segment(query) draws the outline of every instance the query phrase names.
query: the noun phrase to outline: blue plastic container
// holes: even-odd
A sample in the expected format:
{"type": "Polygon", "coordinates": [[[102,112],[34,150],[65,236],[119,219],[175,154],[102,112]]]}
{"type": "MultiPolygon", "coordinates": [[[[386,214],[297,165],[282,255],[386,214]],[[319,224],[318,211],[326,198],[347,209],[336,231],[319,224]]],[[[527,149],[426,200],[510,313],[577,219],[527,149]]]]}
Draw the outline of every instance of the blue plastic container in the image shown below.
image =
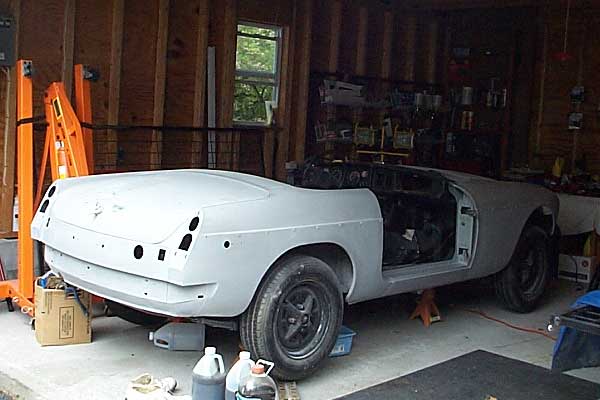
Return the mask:
{"type": "Polygon", "coordinates": [[[349,354],[351,351],[353,337],[357,334],[346,326],[342,326],[338,335],[337,341],[332,350],[329,356],[332,357],[343,356],[349,354]]]}

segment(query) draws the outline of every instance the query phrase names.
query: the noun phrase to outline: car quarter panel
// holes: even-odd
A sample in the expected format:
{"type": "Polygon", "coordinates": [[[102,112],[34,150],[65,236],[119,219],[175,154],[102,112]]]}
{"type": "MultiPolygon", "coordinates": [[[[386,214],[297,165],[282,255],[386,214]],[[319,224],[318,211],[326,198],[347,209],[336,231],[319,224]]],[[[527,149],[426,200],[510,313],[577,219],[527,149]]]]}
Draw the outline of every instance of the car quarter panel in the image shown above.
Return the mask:
{"type": "Polygon", "coordinates": [[[558,199],[553,193],[541,187],[527,184],[512,182],[502,182],[485,179],[457,179],[456,183],[462,187],[474,200],[477,208],[478,230],[477,243],[472,266],[469,272],[469,279],[487,276],[500,271],[509,263],[522,231],[529,218],[537,209],[542,208],[553,215],[554,222],[558,213],[558,199]]]}
{"type": "Polygon", "coordinates": [[[338,245],[346,251],[353,265],[353,280],[347,298],[370,298],[382,290],[381,263],[383,232],[381,216],[377,200],[369,190],[361,189],[326,191],[293,188],[289,190],[272,190],[269,199],[247,203],[230,204],[219,207],[210,207],[203,210],[203,224],[200,237],[197,241],[187,263],[191,266],[181,271],[171,270],[170,280],[174,282],[196,283],[214,281],[218,287],[211,310],[216,315],[237,315],[247,307],[264,276],[280,257],[295,248],[311,244],[330,243],[338,245]]]}
{"type": "Polygon", "coordinates": [[[381,251],[383,238],[381,213],[376,197],[368,189],[357,189],[326,191],[302,189],[263,179],[235,173],[214,172],[162,172],[134,175],[143,179],[149,187],[155,179],[164,183],[164,173],[196,188],[196,192],[189,192],[184,206],[188,217],[183,216],[177,202],[162,201],[141,203],[146,212],[132,213],[125,222],[157,230],[152,235],[121,227],[118,217],[122,211],[121,205],[128,201],[127,208],[133,207],[135,196],[112,189],[122,187],[122,178],[132,179],[131,174],[120,174],[96,180],[103,192],[99,194],[102,211],[101,216],[93,216],[97,211],[95,196],[80,196],[76,188],[82,181],[88,183],[92,178],[78,178],[56,183],[57,191],[51,199],[47,193],[43,200],[51,200],[44,212],[38,211],[32,224],[32,236],[46,245],[46,261],[70,283],[103,297],[143,310],[175,316],[198,316],[229,317],[241,314],[252,300],[254,292],[269,269],[283,254],[299,246],[322,243],[335,243],[347,251],[355,272],[348,296],[366,298],[381,290],[381,251]],[[162,212],[161,220],[168,220],[172,207],[178,222],[161,231],[161,226],[153,226],[151,216],[162,212]],[[73,224],[65,210],[68,204],[85,209],[78,213],[73,224]],[[96,230],[95,225],[99,218],[114,219],[114,229],[107,223],[102,223],[102,229],[96,230]],[[197,217],[199,221],[198,229],[189,230],[190,220],[197,217]],[[136,259],[134,250],[138,245],[144,247],[143,256],[136,259]],[[187,236],[193,237],[186,251],[181,244],[187,236]],[[237,200],[234,195],[236,186],[246,194],[237,200]],[[224,184],[227,190],[219,192],[224,184]]]}

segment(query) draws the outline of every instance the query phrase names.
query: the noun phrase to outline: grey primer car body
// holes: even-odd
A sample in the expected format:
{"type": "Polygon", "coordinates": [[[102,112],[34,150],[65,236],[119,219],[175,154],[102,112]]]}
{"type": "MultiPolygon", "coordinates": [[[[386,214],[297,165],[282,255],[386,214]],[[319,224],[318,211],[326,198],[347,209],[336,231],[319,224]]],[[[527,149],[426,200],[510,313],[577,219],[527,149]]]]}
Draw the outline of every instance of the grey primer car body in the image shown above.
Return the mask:
{"type": "Polygon", "coordinates": [[[558,206],[557,196],[542,188],[525,184],[501,182],[453,172],[403,167],[352,164],[306,165],[299,187],[240,173],[209,170],[182,170],[102,175],[56,181],[46,194],[32,224],[32,236],[45,244],[45,261],[66,281],[113,302],[112,311],[132,322],[131,308],[156,314],[185,317],[229,318],[238,323],[242,345],[256,357],[275,361],[274,377],[286,380],[302,379],[315,371],[334,346],[342,322],[344,302],[351,303],[493,275],[497,295],[508,308],[521,312],[530,311],[542,295],[549,275],[548,239],[554,232],[558,206]]]}
{"type": "MultiPolygon", "coordinates": [[[[45,244],[45,261],[69,282],[100,296],[139,309],[164,315],[190,317],[236,317],[247,308],[265,275],[281,258],[295,252],[303,252],[324,260],[337,274],[346,302],[351,303],[488,276],[502,270],[509,262],[526,222],[535,217],[552,235],[558,208],[557,197],[546,189],[527,184],[502,182],[455,172],[414,168],[352,165],[319,167],[320,178],[305,172],[306,186],[328,187],[322,190],[301,188],[263,178],[232,172],[208,170],[182,170],[102,175],[56,181],[45,196],[32,224],[32,236],[45,244]],[[397,229],[405,257],[393,255],[384,261],[384,237],[385,197],[395,195],[401,199],[393,205],[412,210],[415,203],[424,202],[424,209],[440,209],[439,202],[448,203],[443,209],[448,221],[444,233],[447,242],[445,254],[429,257],[429,262],[419,261],[419,251],[411,244],[419,233],[419,222],[397,229]]],[[[442,223],[430,216],[430,223],[434,228],[442,223]]],[[[432,237],[434,248],[442,246],[432,237]]]]}

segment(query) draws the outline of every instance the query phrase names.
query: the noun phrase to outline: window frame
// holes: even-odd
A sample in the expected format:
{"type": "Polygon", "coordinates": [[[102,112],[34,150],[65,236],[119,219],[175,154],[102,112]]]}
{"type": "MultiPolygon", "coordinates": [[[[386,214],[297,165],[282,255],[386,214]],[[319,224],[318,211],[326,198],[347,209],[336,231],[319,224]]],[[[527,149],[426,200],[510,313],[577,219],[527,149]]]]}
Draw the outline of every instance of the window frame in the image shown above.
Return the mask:
{"type": "MultiPolygon", "coordinates": [[[[235,65],[234,78],[234,93],[235,91],[235,85],[239,83],[247,83],[273,87],[272,101],[279,105],[281,80],[280,82],[281,74],[283,46],[283,36],[284,28],[278,25],[262,23],[244,20],[238,20],[236,27],[236,65],[237,63],[237,40],[240,36],[245,37],[271,41],[275,42],[275,57],[274,62],[275,72],[256,71],[239,69],[235,65]],[[275,36],[270,36],[240,32],[238,28],[240,25],[271,30],[275,32],[275,36]],[[273,79],[273,84],[258,80],[251,80],[252,77],[273,79]]],[[[235,120],[235,95],[233,101],[233,124],[237,126],[267,126],[267,122],[257,121],[235,120]]]]}

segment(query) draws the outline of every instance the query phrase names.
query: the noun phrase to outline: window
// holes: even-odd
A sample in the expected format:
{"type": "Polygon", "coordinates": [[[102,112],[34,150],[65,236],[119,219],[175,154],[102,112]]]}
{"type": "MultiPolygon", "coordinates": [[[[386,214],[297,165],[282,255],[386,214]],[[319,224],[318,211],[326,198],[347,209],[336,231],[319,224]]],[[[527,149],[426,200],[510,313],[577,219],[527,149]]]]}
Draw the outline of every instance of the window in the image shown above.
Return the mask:
{"type": "Polygon", "coordinates": [[[235,78],[234,107],[234,122],[249,124],[267,124],[266,101],[272,101],[276,103],[278,99],[281,38],[281,28],[259,24],[247,23],[239,23],[237,29],[236,67],[235,78]]]}

